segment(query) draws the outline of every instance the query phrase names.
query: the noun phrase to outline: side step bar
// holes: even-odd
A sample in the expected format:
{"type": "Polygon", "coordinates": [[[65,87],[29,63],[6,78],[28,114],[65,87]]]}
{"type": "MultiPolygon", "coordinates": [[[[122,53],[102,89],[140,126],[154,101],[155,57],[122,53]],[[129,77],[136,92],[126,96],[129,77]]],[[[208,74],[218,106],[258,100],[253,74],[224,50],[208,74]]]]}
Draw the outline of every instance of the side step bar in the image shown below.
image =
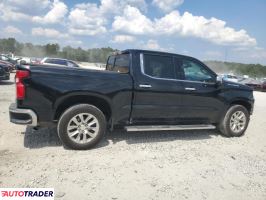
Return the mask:
{"type": "Polygon", "coordinates": [[[162,131],[179,130],[202,130],[209,129],[213,129],[217,128],[213,125],[207,124],[201,124],[197,125],[159,125],[141,126],[127,126],[125,127],[126,131],[130,132],[135,131],[162,131]]]}

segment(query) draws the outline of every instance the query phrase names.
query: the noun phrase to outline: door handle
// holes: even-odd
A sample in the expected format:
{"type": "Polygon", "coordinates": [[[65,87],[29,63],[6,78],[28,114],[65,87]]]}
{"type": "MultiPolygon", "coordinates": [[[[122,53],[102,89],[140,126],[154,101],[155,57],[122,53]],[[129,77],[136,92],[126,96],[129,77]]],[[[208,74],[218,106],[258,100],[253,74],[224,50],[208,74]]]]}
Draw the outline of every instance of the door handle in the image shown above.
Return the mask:
{"type": "Polygon", "coordinates": [[[140,84],[139,87],[144,88],[151,88],[152,86],[148,84],[140,84]]]}
{"type": "Polygon", "coordinates": [[[188,87],[186,88],[185,89],[185,90],[190,91],[195,91],[197,89],[195,88],[188,87]]]}

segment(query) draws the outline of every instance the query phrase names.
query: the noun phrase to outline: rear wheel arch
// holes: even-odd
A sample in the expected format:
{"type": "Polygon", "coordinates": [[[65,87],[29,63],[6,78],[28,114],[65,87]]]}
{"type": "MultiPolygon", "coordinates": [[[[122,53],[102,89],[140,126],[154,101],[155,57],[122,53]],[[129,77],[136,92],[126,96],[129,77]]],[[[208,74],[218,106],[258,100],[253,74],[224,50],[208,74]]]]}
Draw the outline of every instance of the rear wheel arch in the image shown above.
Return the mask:
{"type": "Polygon", "coordinates": [[[64,146],[73,149],[80,150],[84,150],[89,149],[98,144],[103,137],[105,133],[106,129],[106,119],[102,111],[96,107],[92,105],[86,104],[81,103],[70,107],[61,115],[57,125],[57,129],[58,135],[64,146]]]}
{"type": "Polygon", "coordinates": [[[63,113],[64,111],[73,106],[79,104],[89,104],[94,106],[101,110],[105,116],[107,121],[109,121],[112,117],[112,112],[110,104],[107,100],[102,97],[97,96],[93,95],[89,94],[91,95],[75,94],[77,95],[72,95],[64,98],[59,102],[61,103],[57,103],[54,114],[54,120],[58,120],[63,113]]]}

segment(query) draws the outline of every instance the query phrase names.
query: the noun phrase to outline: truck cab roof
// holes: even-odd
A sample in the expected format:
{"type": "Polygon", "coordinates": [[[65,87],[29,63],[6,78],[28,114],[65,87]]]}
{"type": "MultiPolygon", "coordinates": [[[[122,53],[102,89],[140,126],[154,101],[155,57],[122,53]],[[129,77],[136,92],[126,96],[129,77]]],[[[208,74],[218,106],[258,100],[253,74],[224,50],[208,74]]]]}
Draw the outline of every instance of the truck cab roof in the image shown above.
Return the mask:
{"type": "Polygon", "coordinates": [[[143,49],[128,49],[121,51],[122,54],[127,53],[140,53],[140,52],[142,53],[157,54],[163,55],[174,56],[184,57],[194,59],[196,58],[189,56],[181,54],[172,53],[170,52],[158,51],[143,49]]]}

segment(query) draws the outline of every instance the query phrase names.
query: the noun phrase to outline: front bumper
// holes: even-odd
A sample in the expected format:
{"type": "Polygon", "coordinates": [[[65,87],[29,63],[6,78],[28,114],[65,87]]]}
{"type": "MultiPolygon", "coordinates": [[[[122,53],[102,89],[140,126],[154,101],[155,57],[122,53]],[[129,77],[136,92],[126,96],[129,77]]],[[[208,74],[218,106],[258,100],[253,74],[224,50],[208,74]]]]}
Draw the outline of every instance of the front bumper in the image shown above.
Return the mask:
{"type": "Polygon", "coordinates": [[[21,109],[16,107],[18,106],[14,103],[12,103],[9,108],[10,122],[17,124],[26,125],[32,126],[35,127],[38,125],[37,119],[37,115],[36,114],[33,110],[29,109],[21,109]]]}

